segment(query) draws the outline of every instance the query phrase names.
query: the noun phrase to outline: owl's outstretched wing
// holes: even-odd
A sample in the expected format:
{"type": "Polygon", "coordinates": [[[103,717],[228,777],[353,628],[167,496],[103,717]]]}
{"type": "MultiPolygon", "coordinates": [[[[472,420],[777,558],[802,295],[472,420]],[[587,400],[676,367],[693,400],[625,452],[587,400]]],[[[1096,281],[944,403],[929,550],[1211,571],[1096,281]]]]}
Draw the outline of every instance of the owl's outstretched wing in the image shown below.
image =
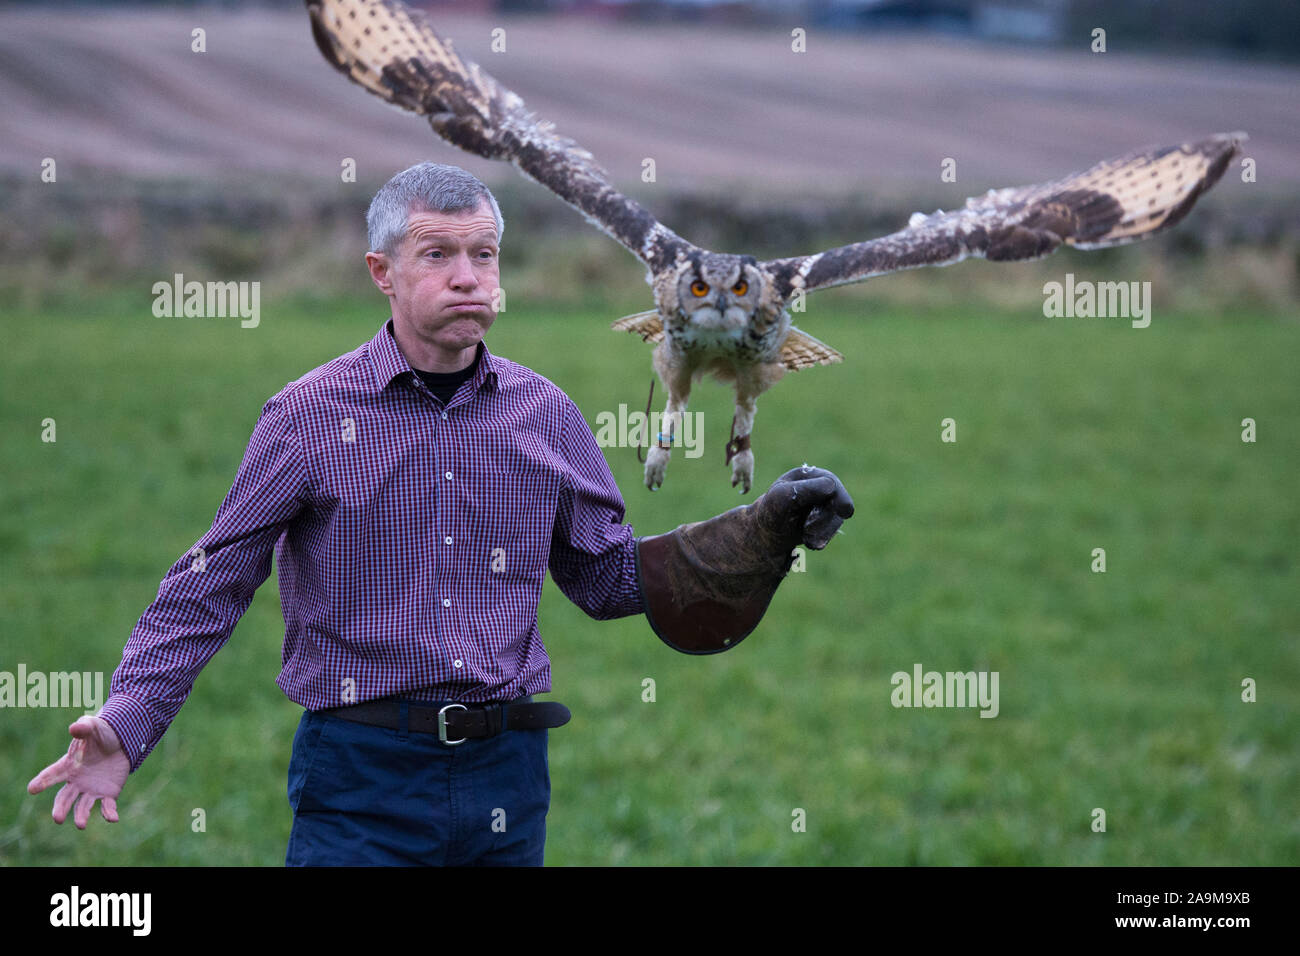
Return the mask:
{"type": "Polygon", "coordinates": [[[521,98],[501,85],[475,63],[458,55],[449,41],[437,34],[425,14],[394,0],[306,0],[315,41],[327,60],[352,80],[396,106],[428,117],[433,129],[452,144],[486,158],[508,160],[525,175],[550,189],[585,215],[588,220],[622,244],[657,273],[674,260],[679,249],[695,248],[658,222],[646,209],[614,188],[591,154],[527,111],[521,98]]]}
{"type": "Polygon", "coordinates": [[[1083,172],[1043,185],[990,190],[986,195],[968,200],[962,210],[913,215],[906,229],[877,239],[832,249],[821,253],[762,263],[775,277],[784,296],[801,289],[810,291],[922,266],[952,264],[974,255],[995,261],[1031,260],[1047,256],[1063,243],[1087,250],[1134,242],[1173,226],[1188,214],[1198,197],[1217,182],[1247,136],[1241,132],[1216,135],[1196,143],[1136,151],[1120,158],[1102,162],[1083,172]]]}

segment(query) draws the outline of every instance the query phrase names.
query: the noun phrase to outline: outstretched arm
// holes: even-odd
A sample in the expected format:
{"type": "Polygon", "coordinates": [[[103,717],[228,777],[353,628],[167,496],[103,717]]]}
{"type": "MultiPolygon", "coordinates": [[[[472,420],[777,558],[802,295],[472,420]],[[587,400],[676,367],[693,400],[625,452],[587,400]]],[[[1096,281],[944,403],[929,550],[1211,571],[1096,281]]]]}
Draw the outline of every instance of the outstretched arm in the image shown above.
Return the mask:
{"type": "Polygon", "coordinates": [[[112,725],[135,771],[159,740],[181,707],[201,669],[225,643],[259,587],[271,573],[273,548],[282,531],[307,502],[309,489],[303,444],[279,395],[265,404],[231,489],[217,513],[211,528],[173,565],[160,584],[157,597],[136,624],[111,683],[111,694],[98,715],[112,725]]]}
{"type": "Polygon", "coordinates": [[[82,717],[68,728],[73,740],[66,754],[40,772],[28,785],[28,792],[35,795],[55,783],[66,783],[55,798],[53,817],[60,824],[75,802],[77,828],[84,828],[96,799],[106,820],[117,822],[116,800],[126,780],[159,741],[189,693],[201,668],[223,646],[271,568],[273,547],[282,530],[305,504],[309,489],[302,445],[282,405],[274,398],[265,405],[233,484],[209,531],[173,565],[160,584],[157,597],[136,624],[111,683],[111,693],[98,715],[82,717]]]}

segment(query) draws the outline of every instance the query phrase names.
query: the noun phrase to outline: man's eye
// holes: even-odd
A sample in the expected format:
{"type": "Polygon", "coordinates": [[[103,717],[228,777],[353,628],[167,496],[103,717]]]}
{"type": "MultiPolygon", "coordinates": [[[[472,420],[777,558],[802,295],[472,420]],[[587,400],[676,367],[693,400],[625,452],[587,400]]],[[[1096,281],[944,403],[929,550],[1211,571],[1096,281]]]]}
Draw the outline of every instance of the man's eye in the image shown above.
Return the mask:
{"type": "Polygon", "coordinates": [[[441,258],[443,253],[439,250],[432,250],[427,254],[433,258],[441,258]]]}

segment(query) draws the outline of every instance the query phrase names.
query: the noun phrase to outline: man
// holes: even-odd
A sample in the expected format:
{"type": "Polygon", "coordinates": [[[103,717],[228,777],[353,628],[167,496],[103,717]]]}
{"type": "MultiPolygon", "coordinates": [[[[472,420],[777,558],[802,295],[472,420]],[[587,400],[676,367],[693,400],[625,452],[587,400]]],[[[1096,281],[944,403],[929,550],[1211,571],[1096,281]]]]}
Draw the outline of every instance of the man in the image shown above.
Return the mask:
{"type": "Polygon", "coordinates": [[[755,627],[799,542],[822,548],[853,507],[838,479],[816,468],[791,472],[751,506],[653,538],[635,539],[613,478],[582,414],[559,388],[529,370],[489,352],[482,339],[495,320],[502,215],[488,188],[464,170],[425,162],[396,175],[375,197],[368,212],[370,276],[390,302],[391,318],[371,341],[288,384],[264,406],[235,480],[209,531],[171,568],[131,636],[101,712],[74,722],[69,752],[30,781],[29,793],[63,781],[52,816],[85,827],[96,799],[105,820],[117,821],[116,797],[175,717],[202,667],[224,644],[277,557],[286,633],[278,685],[305,710],[294,740],[288,791],[294,817],[286,864],[542,864],[549,793],[547,730],[569,719],[562,704],[533,702],[531,695],[551,690],[549,661],[539,635],[536,610],[546,570],[573,602],[597,620],[644,613],[663,640],[686,653],[712,653],[734,645],[755,627]]]}

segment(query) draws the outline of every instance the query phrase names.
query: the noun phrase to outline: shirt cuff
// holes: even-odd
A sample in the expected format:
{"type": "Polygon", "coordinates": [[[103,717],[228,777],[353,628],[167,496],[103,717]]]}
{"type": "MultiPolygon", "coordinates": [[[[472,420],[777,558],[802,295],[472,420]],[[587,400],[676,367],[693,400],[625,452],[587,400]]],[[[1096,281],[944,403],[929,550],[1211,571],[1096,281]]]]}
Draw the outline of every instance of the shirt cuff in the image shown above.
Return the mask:
{"type": "Polygon", "coordinates": [[[137,699],[124,694],[112,694],[96,716],[105,720],[115,732],[126,756],[130,760],[132,774],[138,768],[149,751],[154,734],[154,721],[147,705],[137,699]]]}

